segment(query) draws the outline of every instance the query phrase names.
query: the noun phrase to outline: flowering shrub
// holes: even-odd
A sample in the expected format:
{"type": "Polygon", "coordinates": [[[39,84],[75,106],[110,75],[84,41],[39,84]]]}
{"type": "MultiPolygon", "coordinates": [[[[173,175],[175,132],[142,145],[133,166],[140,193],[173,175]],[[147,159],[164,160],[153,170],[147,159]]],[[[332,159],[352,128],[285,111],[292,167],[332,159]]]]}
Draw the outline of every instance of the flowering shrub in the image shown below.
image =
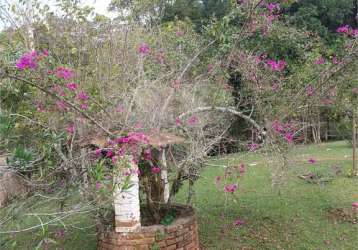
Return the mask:
{"type": "MultiPolygon", "coordinates": [[[[225,18],[209,26],[202,37],[195,33],[190,25],[181,22],[169,24],[159,28],[160,32],[149,31],[140,25],[120,28],[105,24],[108,29],[83,27],[86,32],[77,32],[76,25],[64,25],[65,32],[54,32],[55,41],[48,50],[26,52],[11,66],[6,65],[7,80],[12,83],[24,83],[28,85],[32,104],[32,116],[59,138],[52,146],[52,152],[56,152],[57,161],[69,182],[73,178],[77,178],[90,198],[111,199],[112,183],[113,176],[121,176],[127,181],[124,186],[130,187],[129,177],[139,175],[142,181],[141,186],[146,194],[154,193],[150,206],[160,202],[161,172],[166,167],[157,160],[166,147],[155,148],[149,145],[147,133],[162,131],[171,131],[186,138],[186,145],[172,146],[167,168],[174,176],[173,186],[179,188],[183,179],[195,180],[203,161],[228,133],[234,115],[247,123],[252,132],[251,143],[241,142],[248,151],[275,150],[280,154],[283,164],[287,164],[286,154],[289,147],[300,141],[300,134],[304,128],[299,121],[313,118],[318,106],[335,104],[336,96],[329,94],[335,85],[330,79],[350,62],[350,58],[346,58],[340,53],[330,54],[312,49],[323,45],[314,35],[288,27],[280,21],[282,6],[278,3],[263,3],[254,8],[249,1],[241,1],[236,10],[225,18]],[[104,135],[107,139],[106,145],[87,154],[83,154],[80,149],[90,140],[104,135]],[[62,52],[62,33],[79,34],[65,41],[74,47],[62,52]],[[229,78],[236,73],[236,86],[229,78]],[[89,164],[79,163],[78,159],[88,159],[89,164]],[[248,16],[247,20],[240,21],[242,16],[248,16]],[[91,188],[84,188],[89,181],[91,188]]],[[[224,178],[216,177],[216,184],[230,199],[240,193],[239,180],[246,172],[244,164],[226,169],[224,178]]],[[[355,47],[350,38],[356,38],[356,29],[343,25],[336,31],[349,37],[346,48],[353,56],[355,47]]],[[[242,224],[240,220],[233,223],[238,226],[242,224]]],[[[98,205],[109,204],[108,200],[98,205]]],[[[315,164],[313,158],[308,163],[315,164]]]]}

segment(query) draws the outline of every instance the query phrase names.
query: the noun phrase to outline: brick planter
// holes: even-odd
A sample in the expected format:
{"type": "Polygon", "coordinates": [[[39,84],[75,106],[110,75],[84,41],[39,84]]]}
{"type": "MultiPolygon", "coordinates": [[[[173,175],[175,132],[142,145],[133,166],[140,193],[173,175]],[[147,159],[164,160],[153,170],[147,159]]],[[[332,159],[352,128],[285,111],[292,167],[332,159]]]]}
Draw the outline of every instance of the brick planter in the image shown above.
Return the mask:
{"type": "Polygon", "coordinates": [[[102,229],[98,228],[98,250],[155,250],[159,249],[172,250],[199,250],[199,243],[196,218],[193,210],[191,207],[175,205],[175,208],[181,211],[181,215],[170,225],[166,226],[162,225],[143,226],[134,232],[124,233],[120,233],[112,231],[108,231],[104,232],[102,229]]]}

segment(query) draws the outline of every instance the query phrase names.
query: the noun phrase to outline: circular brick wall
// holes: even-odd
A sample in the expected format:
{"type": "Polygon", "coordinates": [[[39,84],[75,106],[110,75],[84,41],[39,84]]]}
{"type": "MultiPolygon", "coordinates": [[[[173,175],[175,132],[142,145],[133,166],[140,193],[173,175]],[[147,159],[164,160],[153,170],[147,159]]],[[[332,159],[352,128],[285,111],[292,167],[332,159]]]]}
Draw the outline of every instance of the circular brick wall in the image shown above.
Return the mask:
{"type": "Polygon", "coordinates": [[[178,218],[170,225],[166,226],[162,225],[144,226],[139,229],[135,232],[125,233],[118,233],[111,231],[104,232],[99,229],[98,238],[98,250],[157,250],[161,249],[170,250],[199,250],[198,228],[196,218],[193,209],[190,207],[176,205],[175,207],[183,211],[182,215],[178,218]]]}

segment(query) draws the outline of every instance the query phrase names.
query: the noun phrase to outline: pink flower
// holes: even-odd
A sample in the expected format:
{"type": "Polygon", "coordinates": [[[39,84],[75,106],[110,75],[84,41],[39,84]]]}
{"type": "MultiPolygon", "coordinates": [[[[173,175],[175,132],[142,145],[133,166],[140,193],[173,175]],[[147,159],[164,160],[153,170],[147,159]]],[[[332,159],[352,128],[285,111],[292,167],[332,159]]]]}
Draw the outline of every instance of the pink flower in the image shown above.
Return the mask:
{"type": "Polygon", "coordinates": [[[55,75],[59,78],[61,78],[65,80],[69,80],[69,79],[73,78],[74,74],[73,70],[63,67],[58,67],[55,72],[55,75]]]}
{"type": "Polygon", "coordinates": [[[87,103],[83,103],[80,105],[80,109],[85,110],[89,109],[88,108],[88,104],[87,103]]]}
{"type": "Polygon", "coordinates": [[[177,117],[175,120],[176,127],[177,126],[181,126],[182,123],[180,118],[177,117]]]}
{"type": "Polygon", "coordinates": [[[281,86],[277,83],[273,83],[275,84],[272,84],[271,88],[273,92],[275,92],[279,91],[280,87],[281,86]]]}
{"type": "Polygon", "coordinates": [[[187,124],[191,126],[193,126],[199,122],[197,121],[199,121],[197,116],[194,115],[192,116],[187,120],[187,124]]]}
{"type": "Polygon", "coordinates": [[[353,202],[352,205],[353,208],[358,209],[358,200],[357,202],[353,202]]]}
{"type": "Polygon", "coordinates": [[[217,185],[220,184],[221,180],[221,177],[220,176],[216,176],[215,178],[215,182],[217,185]]]}
{"type": "Polygon", "coordinates": [[[101,149],[97,149],[96,148],[95,153],[96,158],[100,158],[102,155],[102,150],[101,149]]]}
{"type": "Polygon", "coordinates": [[[358,94],[358,87],[354,87],[356,88],[352,88],[352,93],[354,94],[358,94]]]}
{"type": "Polygon", "coordinates": [[[154,174],[156,174],[160,173],[161,169],[158,167],[154,166],[151,168],[151,172],[154,174]]]}
{"type": "Polygon", "coordinates": [[[267,63],[271,68],[272,71],[280,71],[284,70],[284,69],[287,65],[285,61],[284,60],[280,60],[276,62],[276,61],[271,59],[267,61],[267,63]]]}
{"type": "Polygon", "coordinates": [[[66,88],[70,90],[75,90],[79,87],[78,86],[76,83],[72,82],[66,84],[66,88]]]}
{"type": "Polygon", "coordinates": [[[141,172],[139,168],[133,168],[135,169],[131,169],[131,172],[135,174],[137,174],[137,176],[140,176],[141,174],[141,172]]]}
{"type": "Polygon", "coordinates": [[[99,191],[101,189],[102,185],[101,183],[97,181],[95,185],[96,190],[99,191]]]}
{"type": "Polygon", "coordinates": [[[249,143],[248,146],[249,151],[253,151],[252,152],[257,150],[259,147],[259,145],[255,143],[249,143]]]}
{"type": "Polygon", "coordinates": [[[320,65],[325,64],[325,59],[323,57],[319,57],[321,58],[316,59],[315,63],[316,65],[320,65]]]}
{"type": "Polygon", "coordinates": [[[115,164],[116,163],[118,159],[117,156],[113,156],[111,159],[112,163],[115,164]]]}
{"type": "Polygon", "coordinates": [[[333,64],[336,65],[340,62],[339,61],[337,57],[335,56],[333,56],[332,61],[333,64]]]}
{"type": "Polygon", "coordinates": [[[125,146],[122,146],[118,151],[118,155],[122,157],[125,155],[126,150],[125,146]]]}
{"type": "Polygon", "coordinates": [[[349,34],[348,33],[350,29],[350,26],[348,25],[344,25],[339,27],[336,29],[336,32],[341,33],[349,34]]]}
{"type": "Polygon", "coordinates": [[[178,31],[175,33],[177,37],[182,37],[184,34],[184,32],[182,31],[178,31]]]}
{"type": "Polygon", "coordinates": [[[172,85],[175,89],[176,88],[180,87],[180,83],[181,83],[179,79],[175,79],[177,80],[174,80],[172,85]]]}
{"type": "Polygon", "coordinates": [[[47,57],[49,54],[48,50],[46,49],[45,48],[42,52],[45,57],[47,57]]]}
{"type": "Polygon", "coordinates": [[[73,133],[74,135],[75,128],[74,123],[70,123],[66,128],[67,133],[72,135],[73,133]]]}
{"type": "Polygon", "coordinates": [[[21,58],[17,61],[16,66],[19,70],[30,69],[36,69],[38,66],[38,62],[37,64],[38,59],[38,55],[36,51],[30,51],[21,56],[21,58]]]}
{"type": "Polygon", "coordinates": [[[145,160],[151,161],[152,159],[152,153],[150,148],[148,148],[144,150],[144,152],[143,156],[145,160]]]}
{"type": "Polygon", "coordinates": [[[234,226],[240,226],[244,224],[244,221],[240,219],[236,219],[234,222],[234,226]]]}
{"type": "Polygon", "coordinates": [[[237,189],[238,188],[237,184],[227,184],[226,186],[225,184],[224,191],[224,192],[229,193],[234,193],[237,189]]]}
{"type": "Polygon", "coordinates": [[[242,163],[241,163],[239,168],[239,172],[240,174],[244,174],[246,172],[245,165],[242,163]]]}
{"type": "Polygon", "coordinates": [[[141,43],[138,49],[138,53],[143,56],[147,56],[150,52],[150,48],[148,44],[146,43],[141,43]]]}
{"type": "Polygon", "coordinates": [[[278,3],[269,3],[267,6],[267,8],[269,11],[271,13],[277,10],[278,12],[280,9],[280,4],[278,3]]]}
{"type": "Polygon", "coordinates": [[[89,99],[89,97],[84,91],[80,91],[77,95],[77,97],[79,100],[83,100],[84,101],[89,99]]]}
{"type": "Polygon", "coordinates": [[[115,155],[114,154],[112,150],[108,150],[106,154],[106,157],[111,158],[115,155]]]}
{"type": "Polygon", "coordinates": [[[306,88],[307,97],[308,96],[310,97],[314,95],[314,88],[310,85],[309,84],[306,88]]]}
{"type": "Polygon", "coordinates": [[[272,127],[276,132],[280,133],[284,131],[284,127],[280,121],[276,120],[272,123],[272,127]]]}
{"type": "Polygon", "coordinates": [[[287,142],[287,143],[291,144],[292,143],[294,138],[294,134],[290,132],[288,132],[285,134],[285,138],[287,142]]]}
{"type": "Polygon", "coordinates": [[[258,64],[262,62],[262,60],[261,56],[255,56],[254,59],[255,63],[258,64]]]}
{"type": "Polygon", "coordinates": [[[309,158],[308,162],[311,164],[315,164],[316,162],[317,161],[313,158],[309,158]]]}
{"type": "Polygon", "coordinates": [[[358,29],[352,29],[349,34],[352,35],[350,36],[354,38],[358,37],[358,29]]]}
{"type": "Polygon", "coordinates": [[[124,107],[121,105],[119,105],[118,107],[117,105],[116,112],[120,113],[124,112],[124,107]]]}

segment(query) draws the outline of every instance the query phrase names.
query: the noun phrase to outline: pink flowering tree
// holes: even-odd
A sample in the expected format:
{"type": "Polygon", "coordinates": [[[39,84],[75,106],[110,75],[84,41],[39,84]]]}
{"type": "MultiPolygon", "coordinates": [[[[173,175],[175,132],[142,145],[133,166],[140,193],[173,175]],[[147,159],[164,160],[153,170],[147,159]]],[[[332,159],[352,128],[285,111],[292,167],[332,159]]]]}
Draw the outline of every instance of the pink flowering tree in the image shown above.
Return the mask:
{"type": "MultiPolygon", "coordinates": [[[[150,30],[142,25],[132,24],[116,26],[104,21],[95,28],[90,22],[80,26],[76,19],[61,23],[50,20],[52,42],[44,47],[39,40],[35,51],[25,51],[11,61],[2,60],[0,77],[9,86],[26,86],[29,105],[25,106],[31,115],[32,124],[39,124],[61,138],[51,146],[56,157],[56,171],[48,171],[49,177],[59,172],[57,185],[64,180],[68,185],[75,179],[86,197],[108,213],[113,210],[111,206],[112,192],[116,187],[112,180],[118,177],[125,188],[131,188],[131,178],[140,176],[143,193],[142,202],[149,204],[155,221],[160,220],[158,205],[162,200],[160,196],[151,193],[163,194],[160,175],[165,166],[171,171],[171,196],[175,195],[185,179],[192,184],[200,175],[200,171],[210,153],[226,136],[234,117],[242,119],[258,136],[244,145],[250,151],[269,151],[277,154],[280,161],[273,166],[274,176],[280,177],[288,164],[287,152],[296,144],[302,141],[302,133],[307,125],[302,123],[302,119],[316,114],[319,107],[332,104],[336,96],[333,92],[342,90],[337,80],[353,65],[357,52],[357,41],[354,29],[344,26],[337,30],[343,37],[345,46],[341,54],[330,58],[323,53],[312,48],[316,44],[314,35],[293,29],[280,22],[282,6],[278,3],[261,1],[240,1],[232,13],[220,21],[212,23],[207,29],[205,40],[194,32],[191,25],[180,22],[150,30]],[[163,156],[164,148],[151,146],[147,135],[163,131],[174,133],[185,138],[185,144],[172,147],[170,152],[166,151],[167,167],[159,161],[159,155],[163,156]],[[297,53],[299,59],[295,62],[290,62],[278,48],[294,37],[294,46],[284,47],[285,51],[297,53]],[[240,74],[240,89],[228,84],[228,74],[240,74]],[[238,14],[247,17],[238,25],[234,25],[238,14]],[[63,50],[62,44],[68,46],[63,50]],[[256,40],[260,41],[257,47],[256,40]]],[[[246,166],[244,162],[238,166],[230,166],[226,175],[215,180],[218,186],[228,197],[234,197],[239,189],[239,182],[244,176],[246,166]]],[[[306,159],[313,163],[315,159],[306,159]]]]}

